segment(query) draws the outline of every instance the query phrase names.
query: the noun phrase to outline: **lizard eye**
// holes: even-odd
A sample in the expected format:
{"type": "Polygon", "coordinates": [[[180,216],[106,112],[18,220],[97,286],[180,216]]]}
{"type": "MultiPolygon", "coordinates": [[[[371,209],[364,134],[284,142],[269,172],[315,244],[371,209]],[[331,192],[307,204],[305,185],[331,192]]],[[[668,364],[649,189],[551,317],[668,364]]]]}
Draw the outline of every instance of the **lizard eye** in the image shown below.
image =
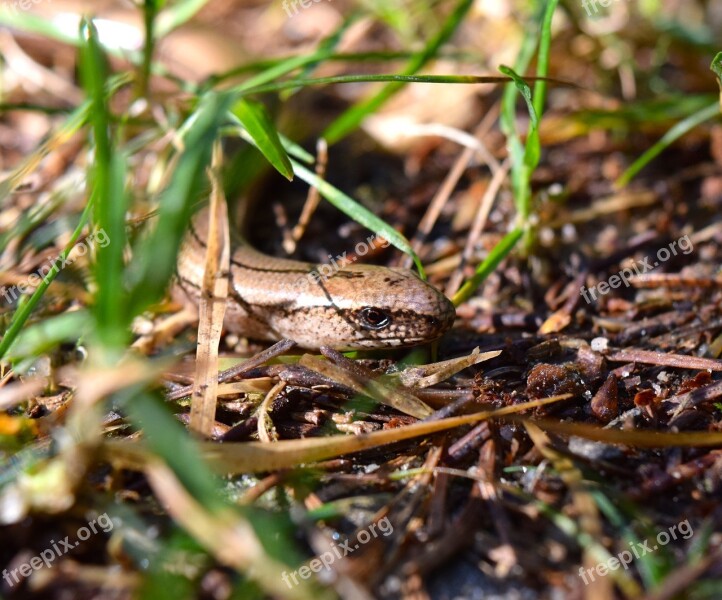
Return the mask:
{"type": "Polygon", "coordinates": [[[391,322],[391,316],[385,312],[376,308],[368,307],[360,310],[360,318],[363,326],[369,329],[377,330],[387,327],[391,322]]]}

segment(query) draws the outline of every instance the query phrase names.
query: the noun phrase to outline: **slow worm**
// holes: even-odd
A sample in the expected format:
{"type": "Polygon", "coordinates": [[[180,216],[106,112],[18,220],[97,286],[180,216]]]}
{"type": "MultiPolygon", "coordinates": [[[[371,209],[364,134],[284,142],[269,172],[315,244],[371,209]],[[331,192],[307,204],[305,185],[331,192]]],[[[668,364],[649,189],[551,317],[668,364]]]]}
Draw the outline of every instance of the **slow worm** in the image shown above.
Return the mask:
{"type": "MultiPolygon", "coordinates": [[[[326,346],[341,350],[414,346],[437,339],[452,325],[456,315],[454,305],[440,292],[419,278],[410,270],[358,264],[347,265],[327,277],[321,276],[320,265],[269,256],[254,249],[243,238],[234,238],[231,257],[229,295],[224,324],[228,330],[253,339],[275,341],[285,338],[293,339],[300,347],[315,349],[326,346]]],[[[194,218],[180,254],[173,296],[186,304],[197,304],[204,272],[208,211],[205,207],[194,218]]]]}

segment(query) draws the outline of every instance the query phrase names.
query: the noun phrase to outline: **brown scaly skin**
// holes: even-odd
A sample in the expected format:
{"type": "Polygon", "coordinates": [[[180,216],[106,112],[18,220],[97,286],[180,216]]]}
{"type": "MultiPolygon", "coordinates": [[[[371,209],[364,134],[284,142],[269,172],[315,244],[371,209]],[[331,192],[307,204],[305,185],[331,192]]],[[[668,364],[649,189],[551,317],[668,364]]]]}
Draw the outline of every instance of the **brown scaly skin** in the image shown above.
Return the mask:
{"type": "MultiPolygon", "coordinates": [[[[242,240],[234,240],[231,259],[229,295],[224,324],[228,330],[253,339],[275,341],[285,338],[293,339],[300,347],[311,349],[327,346],[340,350],[406,347],[426,343],[438,338],[454,323],[455,307],[445,296],[408,270],[366,265],[348,265],[326,278],[318,276],[318,265],[268,256],[255,250],[242,240]]],[[[194,218],[179,259],[177,277],[173,293],[175,299],[186,303],[197,304],[204,270],[208,209],[203,209],[194,218]]]]}

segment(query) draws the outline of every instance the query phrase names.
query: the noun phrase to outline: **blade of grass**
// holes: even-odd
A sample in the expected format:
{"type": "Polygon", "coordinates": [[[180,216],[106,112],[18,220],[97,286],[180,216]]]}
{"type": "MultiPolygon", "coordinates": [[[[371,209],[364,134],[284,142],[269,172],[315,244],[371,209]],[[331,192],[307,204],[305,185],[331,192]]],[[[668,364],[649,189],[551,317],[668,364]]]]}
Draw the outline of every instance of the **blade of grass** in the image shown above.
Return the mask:
{"type": "Polygon", "coordinates": [[[50,154],[53,150],[67,142],[85,125],[89,117],[91,104],[89,101],[84,103],[73,112],[58,130],[54,133],[36,150],[21,162],[0,184],[0,205],[20,185],[26,177],[35,170],[44,158],[50,154]]]}
{"type": "MultiPolygon", "coordinates": [[[[79,25],[80,17],[67,12],[68,18],[48,20],[30,12],[17,10],[12,11],[8,8],[9,4],[5,2],[0,4],[0,25],[4,25],[20,31],[36,34],[40,37],[58,41],[72,46],[81,46],[84,42],[77,34],[75,19],[79,25]]],[[[109,55],[142,67],[144,58],[144,53],[138,50],[118,47],[113,45],[102,43],[104,51],[109,55]]],[[[151,66],[152,72],[171,80],[182,89],[191,92],[197,92],[197,85],[173,75],[161,64],[154,62],[151,66]]],[[[157,37],[162,37],[161,31],[157,37]]],[[[129,73],[125,76],[135,76],[129,73]]]]}
{"type": "MultiPolygon", "coordinates": [[[[603,493],[598,489],[591,493],[597,505],[607,518],[617,529],[621,530],[621,536],[630,547],[640,547],[640,537],[626,521],[616,505],[603,493]]],[[[663,554],[655,553],[646,553],[636,559],[635,564],[646,589],[651,589],[660,583],[664,578],[668,570],[664,568],[663,554]]],[[[663,547],[658,548],[662,551],[663,547]]]]}
{"type": "MultiPolygon", "coordinates": [[[[283,440],[274,443],[250,442],[217,444],[210,442],[199,443],[201,454],[219,473],[234,474],[268,471],[290,468],[335,457],[439,432],[495,418],[506,418],[517,413],[566,400],[571,396],[570,394],[542,399],[459,417],[451,417],[446,419],[422,421],[393,429],[383,430],[351,436],[345,435],[326,436],[318,438],[283,440]]],[[[140,467],[149,460],[148,450],[136,442],[120,441],[106,441],[104,455],[111,461],[140,467]]]]}
{"type": "Polygon", "coordinates": [[[677,140],[689,132],[703,123],[720,115],[720,106],[717,102],[696,112],[678,123],[674,126],[657,142],[631,165],[615,182],[615,187],[620,188],[624,187],[646,166],[677,140]]]}
{"type": "Polygon", "coordinates": [[[92,330],[92,323],[91,314],[83,309],[46,318],[22,331],[8,350],[7,359],[14,363],[19,360],[27,358],[35,358],[47,352],[61,343],[76,342],[92,330]]]}
{"type": "Polygon", "coordinates": [[[514,160],[522,162],[514,164],[512,171],[515,184],[515,201],[517,208],[519,221],[523,226],[527,223],[531,210],[531,177],[540,160],[541,148],[538,129],[539,121],[533,102],[531,90],[528,85],[518,74],[508,67],[500,66],[499,70],[503,73],[508,75],[514,80],[514,84],[526,103],[530,118],[530,123],[527,134],[527,140],[522,151],[521,142],[515,143],[514,153],[514,160]]]}
{"type": "Polygon", "coordinates": [[[105,232],[111,242],[98,248],[94,272],[97,286],[96,301],[93,308],[97,324],[96,333],[105,347],[119,349],[125,346],[129,333],[130,320],[126,308],[122,279],[124,266],[123,253],[125,246],[125,217],[127,202],[125,191],[126,160],[123,154],[114,148],[111,138],[111,118],[105,94],[107,71],[106,61],[98,40],[97,30],[92,22],[84,19],[81,23],[81,37],[85,42],[81,48],[81,74],[84,87],[91,103],[89,113],[93,134],[94,160],[91,165],[88,178],[91,197],[95,198],[94,207],[95,221],[101,231],[105,232]]]}
{"type": "Polygon", "coordinates": [[[508,139],[509,150],[512,160],[512,182],[517,210],[521,224],[526,224],[531,212],[531,178],[539,162],[541,151],[538,130],[538,122],[542,115],[546,96],[546,76],[548,72],[551,37],[551,22],[559,0],[548,0],[541,21],[541,38],[539,43],[537,75],[533,98],[527,83],[517,73],[526,71],[531,60],[538,38],[536,34],[528,38],[521,50],[514,69],[502,66],[499,70],[513,79],[514,85],[508,85],[503,101],[502,120],[502,128],[508,139]],[[522,95],[527,105],[530,121],[526,144],[523,148],[515,124],[517,92],[522,95]]]}
{"type": "Polygon", "coordinates": [[[285,177],[290,181],[293,179],[293,168],[276,130],[264,107],[261,103],[246,99],[241,99],[234,106],[232,111],[255,142],[256,147],[260,150],[269,162],[285,177]]]}
{"type": "Polygon", "coordinates": [[[64,193],[57,190],[53,190],[48,201],[33,207],[28,211],[22,213],[18,219],[7,232],[0,234],[0,254],[6,249],[8,244],[12,239],[19,238],[23,238],[46,222],[53,213],[57,210],[64,200],[64,193]]]}
{"type": "MultiPolygon", "coordinates": [[[[327,54],[327,49],[323,45],[311,55],[295,56],[286,56],[274,59],[263,59],[246,63],[222,73],[212,75],[204,82],[203,89],[208,89],[230,79],[248,73],[261,72],[292,61],[294,67],[290,70],[284,67],[281,75],[299,68],[305,69],[299,75],[302,79],[319,64],[331,61],[338,62],[373,62],[380,61],[385,62],[393,60],[410,59],[414,54],[408,51],[392,51],[342,52],[327,54]]],[[[453,51],[447,52],[439,52],[440,57],[458,62],[463,61],[476,64],[479,58],[471,54],[453,51]]],[[[279,76],[277,73],[270,77],[263,76],[266,81],[271,81],[279,76]]],[[[244,82],[241,86],[248,84],[244,82]]]]}
{"type": "MultiPolygon", "coordinates": [[[[332,53],[331,49],[327,48],[322,48],[309,55],[294,56],[277,63],[255,76],[232,88],[232,90],[239,92],[246,91],[253,88],[258,88],[276,80],[285,75],[297,69],[326,60],[332,53]]],[[[209,80],[209,85],[214,85],[219,81],[211,77],[209,80]]],[[[293,87],[289,85],[289,90],[293,87]]]]}
{"type": "Polygon", "coordinates": [[[558,5],[558,0],[549,0],[547,4],[542,22],[538,56],[537,57],[537,70],[536,74],[540,79],[536,81],[534,92],[534,108],[536,113],[540,118],[544,111],[546,96],[546,90],[547,84],[545,79],[549,71],[549,63],[552,33],[551,27],[554,14],[558,5]]]}
{"type": "Polygon", "coordinates": [[[79,46],[80,40],[77,34],[77,30],[71,34],[67,33],[67,28],[63,28],[56,22],[44,19],[30,12],[10,9],[10,4],[5,2],[0,5],[0,24],[18,30],[34,33],[43,38],[53,39],[65,43],[79,46]]]}
{"type": "Polygon", "coordinates": [[[168,408],[157,395],[135,389],[127,389],[118,395],[118,404],[126,408],[131,419],[144,433],[144,438],[153,454],[168,464],[189,492],[211,511],[223,510],[225,505],[218,491],[216,479],[203,460],[197,444],[188,434],[185,428],[173,415],[168,408]]]}
{"type": "Polygon", "coordinates": [[[608,444],[619,444],[637,448],[701,447],[707,447],[722,446],[722,432],[716,431],[682,431],[678,432],[645,430],[628,430],[608,429],[580,423],[569,423],[554,421],[550,419],[538,419],[533,422],[540,428],[553,433],[578,437],[608,444]]]}
{"type": "Polygon", "coordinates": [[[474,276],[465,283],[456,294],[452,300],[453,305],[458,306],[470,298],[481,284],[496,268],[499,264],[512,250],[522,236],[524,232],[523,228],[517,227],[503,238],[494,248],[487,257],[477,268],[474,276]]]}
{"type": "MultiPolygon", "coordinates": [[[[520,216],[526,211],[524,198],[528,195],[524,190],[525,185],[524,148],[516,126],[516,100],[518,92],[518,85],[513,81],[506,86],[502,102],[502,108],[500,120],[501,128],[507,139],[507,147],[511,160],[512,188],[517,212],[520,216]]],[[[538,37],[535,30],[527,33],[514,66],[514,72],[526,72],[535,50],[538,37]]]]}
{"type": "MultiPolygon", "coordinates": [[[[196,540],[208,542],[208,537],[183,518],[184,511],[176,512],[171,509],[178,508],[177,499],[187,491],[195,506],[202,508],[203,514],[196,513],[196,517],[208,519],[208,526],[215,520],[226,521],[227,532],[235,528],[228,526],[233,522],[236,526],[251,527],[262,544],[263,556],[257,557],[271,563],[264,572],[258,573],[258,564],[231,563],[242,573],[250,569],[256,571],[249,576],[257,577],[266,589],[278,590],[281,584],[279,568],[298,561],[299,557],[291,538],[282,526],[282,520],[275,515],[269,516],[260,511],[230,506],[219,490],[219,478],[209,467],[198,443],[193,440],[164,403],[157,395],[135,389],[128,389],[118,395],[120,402],[136,425],[143,430],[145,442],[153,454],[143,456],[144,468],[147,474],[157,467],[168,470],[159,464],[158,458],[162,459],[185,489],[177,488],[176,492],[169,496],[167,485],[154,485],[154,491],[175,514],[175,518],[193,534],[196,540]]],[[[297,595],[289,597],[309,598],[300,587],[297,595]]]]}
{"type": "MultiPolygon", "coordinates": [[[[722,52],[718,52],[714,58],[710,66],[710,70],[712,70],[716,76],[722,93],[722,52]]],[[[721,102],[722,104],[722,97],[721,102]]]]}
{"type": "MultiPolygon", "coordinates": [[[[235,90],[242,96],[279,91],[304,86],[367,82],[387,82],[403,84],[410,83],[474,84],[503,83],[509,83],[509,77],[493,76],[445,75],[408,75],[390,74],[371,75],[366,74],[362,75],[346,75],[307,79],[296,79],[259,85],[252,87],[235,90]]],[[[567,82],[558,82],[568,86],[567,82]]],[[[526,78],[533,81],[535,78],[526,78]]]]}
{"type": "MultiPolygon", "coordinates": [[[[301,71],[298,76],[299,80],[309,78],[318,65],[325,63],[333,54],[336,48],[349,28],[362,17],[362,11],[355,11],[348,16],[336,30],[320,42],[316,53],[325,55],[325,59],[309,63],[301,71]]],[[[288,100],[299,88],[286,90],[281,96],[282,101],[288,100]]]]}
{"type": "MultiPolygon", "coordinates": [[[[505,66],[500,66],[498,70],[512,78],[517,89],[522,96],[527,106],[530,119],[530,124],[527,135],[527,142],[524,149],[523,158],[523,164],[525,168],[524,174],[527,180],[529,180],[534,170],[538,165],[541,154],[541,148],[538,131],[539,123],[539,119],[530,87],[523,78],[510,68],[505,66]]],[[[527,202],[523,205],[526,211],[522,212],[524,221],[528,215],[529,208],[528,197],[527,202]]]]}
{"type": "MultiPolygon", "coordinates": [[[[156,27],[157,35],[158,39],[164,37],[177,28],[186,23],[206,5],[209,0],[181,0],[173,3],[170,7],[163,10],[158,16],[156,27]]],[[[162,7],[168,2],[163,0],[157,4],[162,7]]]]}
{"type": "MultiPolygon", "coordinates": [[[[395,81],[385,86],[376,94],[350,108],[331,124],[321,136],[331,144],[337,142],[354,130],[370,114],[374,112],[384,104],[405,85],[399,81],[395,81]]],[[[419,71],[425,64],[437,54],[440,49],[451,37],[458,27],[473,4],[473,0],[460,0],[443,24],[437,34],[431,38],[424,48],[412,58],[402,72],[403,75],[412,75],[419,71]]]]}
{"type": "Polygon", "coordinates": [[[535,90],[535,95],[532,94],[528,84],[516,71],[525,71],[533,55],[537,39],[536,35],[529,36],[523,44],[516,62],[517,70],[504,66],[499,67],[500,72],[510,77],[514,82],[508,85],[503,98],[501,120],[502,129],[507,137],[507,142],[512,163],[512,185],[517,212],[518,224],[514,230],[507,234],[477,268],[474,276],[461,287],[452,300],[457,307],[470,298],[479,286],[498,265],[513,249],[516,244],[528,231],[528,222],[532,207],[531,178],[540,161],[541,149],[539,134],[539,121],[544,107],[551,38],[551,22],[559,0],[549,0],[546,5],[541,23],[541,36],[535,90]],[[521,94],[526,103],[530,121],[526,143],[523,146],[516,127],[516,99],[517,93],[521,94]]]}
{"type": "MultiPolygon", "coordinates": [[[[74,136],[89,120],[92,101],[88,100],[74,110],[60,128],[49,136],[47,140],[41,144],[39,148],[28,157],[5,178],[0,183],[0,205],[23,181],[30,173],[36,169],[42,160],[57,148],[71,140],[74,136]]],[[[108,85],[107,94],[111,96],[131,80],[130,74],[121,74],[110,78],[108,85]]]]}
{"type": "Polygon", "coordinates": [[[174,473],[164,465],[157,462],[151,462],[145,466],[144,471],[153,492],[175,521],[192,534],[194,539],[214,555],[218,562],[231,567],[242,575],[250,577],[257,581],[266,592],[268,597],[292,600],[331,600],[332,595],[309,582],[302,581],[293,586],[287,581],[288,562],[276,559],[273,550],[280,547],[283,557],[287,556],[291,547],[289,536],[281,535],[283,531],[277,524],[283,519],[276,516],[266,517],[259,511],[228,509],[211,513],[204,505],[190,496],[178,481],[174,473]],[[272,546],[268,545],[269,538],[274,542],[272,546]],[[251,518],[247,518],[244,513],[248,513],[251,518]]]}
{"type": "MultiPolygon", "coordinates": [[[[531,503],[557,527],[563,533],[576,540],[580,547],[584,548],[597,564],[604,564],[612,558],[611,554],[597,537],[590,535],[581,529],[578,520],[561,512],[554,506],[524,494],[517,494],[520,500],[525,500],[531,503]]],[[[624,597],[629,599],[638,598],[642,591],[636,581],[624,571],[610,571],[610,575],[614,578],[615,582],[624,593],[624,597]]],[[[516,490],[509,490],[512,494],[516,490]]]]}
{"type": "Polygon", "coordinates": [[[144,39],[143,57],[140,75],[138,83],[139,96],[148,97],[148,95],[155,41],[155,36],[156,18],[165,0],[144,0],[143,11],[145,41],[144,39]]]}
{"type": "Polygon", "coordinates": [[[60,254],[54,265],[54,267],[42,280],[28,301],[23,304],[15,313],[8,328],[0,341],[0,361],[4,358],[12,344],[17,338],[22,328],[27,320],[30,316],[52,281],[56,278],[60,271],[57,267],[57,261],[64,262],[77,241],[88,220],[93,204],[93,197],[87,204],[82,214],[79,222],[68,243],[60,254]]]}
{"type": "Polygon", "coordinates": [[[134,252],[134,260],[127,271],[127,280],[130,291],[130,315],[137,315],[148,306],[162,298],[176,267],[176,261],[182,240],[193,209],[193,204],[207,186],[205,174],[210,161],[212,145],[233,99],[229,94],[208,93],[202,98],[196,110],[182,127],[184,150],[171,177],[168,187],[162,192],[154,231],[138,244],[134,252]]]}
{"type": "Polygon", "coordinates": [[[706,121],[719,116],[722,111],[722,51],[716,55],[709,68],[715,73],[721,91],[719,101],[703,108],[693,113],[670,129],[661,139],[633,163],[615,182],[615,187],[620,188],[626,186],[641,170],[673,143],[688,132],[706,121]]]}
{"type": "Polygon", "coordinates": [[[291,160],[296,175],[305,182],[317,188],[320,194],[336,207],[357,222],[369,229],[377,235],[385,239],[398,249],[412,257],[421,277],[426,278],[422,263],[405,237],[370,211],[342,192],[295,161],[291,160]]]}

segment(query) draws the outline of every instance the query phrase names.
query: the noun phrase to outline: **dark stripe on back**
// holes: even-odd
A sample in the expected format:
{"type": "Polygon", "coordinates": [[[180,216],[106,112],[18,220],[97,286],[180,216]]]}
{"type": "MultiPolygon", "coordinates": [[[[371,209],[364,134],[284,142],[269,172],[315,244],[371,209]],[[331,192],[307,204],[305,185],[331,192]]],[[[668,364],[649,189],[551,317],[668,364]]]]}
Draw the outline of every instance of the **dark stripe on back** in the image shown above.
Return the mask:
{"type": "MultiPolygon", "coordinates": [[[[312,270],[295,268],[281,269],[277,269],[266,267],[261,267],[247,264],[231,256],[230,261],[234,266],[257,272],[262,272],[294,274],[299,274],[306,275],[312,272],[312,270]]],[[[195,239],[203,248],[207,248],[207,243],[203,241],[196,230],[192,220],[190,226],[190,232],[195,239]]]]}

